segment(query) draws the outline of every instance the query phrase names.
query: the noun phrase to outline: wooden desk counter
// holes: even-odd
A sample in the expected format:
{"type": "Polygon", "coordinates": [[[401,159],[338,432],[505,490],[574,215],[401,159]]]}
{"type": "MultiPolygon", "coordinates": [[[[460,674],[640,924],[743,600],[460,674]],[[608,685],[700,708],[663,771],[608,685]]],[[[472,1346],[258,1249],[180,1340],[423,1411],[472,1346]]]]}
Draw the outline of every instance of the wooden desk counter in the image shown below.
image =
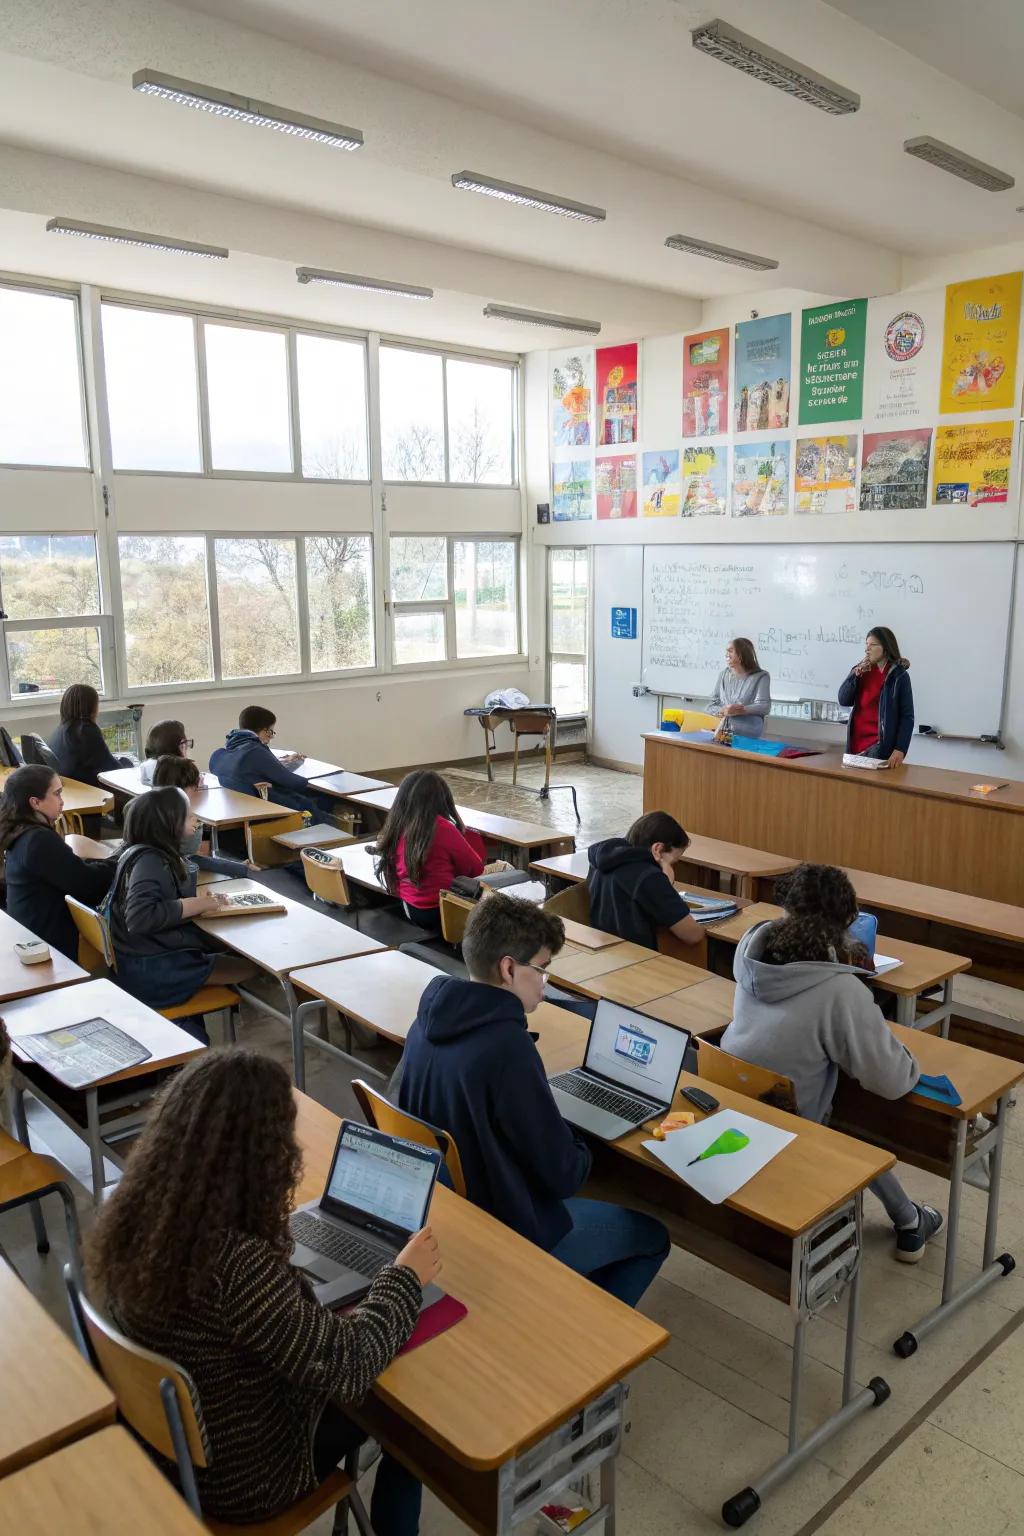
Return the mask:
{"type": "MultiPolygon", "coordinates": [[[[64,811],[69,814],[88,815],[99,815],[111,809],[113,805],[113,796],[101,787],[97,787],[59,774],[63,789],[64,811]]],[[[0,773],[0,792],[8,776],[15,770],[11,768],[1,768],[0,773]]]]}
{"type": "Polygon", "coordinates": [[[88,980],[89,974],[55,947],[50,945],[51,960],[42,964],[25,965],[18,959],[14,949],[15,944],[36,941],[37,936],[5,912],[0,912],[0,1004],[88,980]]]}
{"type": "Polygon", "coordinates": [[[121,1536],[144,1532],[146,1536],[201,1536],[205,1528],[129,1433],[121,1427],[111,1427],[65,1448],[0,1482],[0,1528],[14,1536],[53,1536],[57,1532],[73,1533],[77,1536],[121,1536]]]}
{"type": "Polygon", "coordinates": [[[428,984],[445,973],[414,957],[395,950],[381,950],[330,963],[300,968],[291,973],[292,984],[304,992],[320,998],[349,1018],[397,1044],[403,1044],[416,1015],[421,996],[428,984]]]}
{"type": "Polygon", "coordinates": [[[203,917],[195,920],[202,929],[263,969],[281,977],[297,968],[384,950],[386,946],[327,915],[261,885],[258,881],[240,879],[223,882],[217,886],[218,893],[260,891],[286,906],[286,913],[267,913],[223,918],[203,917]]]}

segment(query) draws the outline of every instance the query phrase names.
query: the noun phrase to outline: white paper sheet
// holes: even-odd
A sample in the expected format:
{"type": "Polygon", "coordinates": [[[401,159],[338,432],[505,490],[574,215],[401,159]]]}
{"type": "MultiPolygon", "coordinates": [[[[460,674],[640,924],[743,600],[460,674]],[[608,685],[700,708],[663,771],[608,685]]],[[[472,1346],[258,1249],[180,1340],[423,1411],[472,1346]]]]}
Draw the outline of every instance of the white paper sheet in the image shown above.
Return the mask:
{"type": "Polygon", "coordinates": [[[874,970],[872,974],[879,976],[884,974],[900,966],[903,962],[896,958],[886,956],[876,952],[874,956],[874,970]]]}
{"type": "Polygon", "coordinates": [[[645,1149],[661,1160],[676,1176],[713,1204],[722,1203],[740,1189],[776,1156],[797,1135],[734,1110],[719,1111],[693,1126],[670,1132],[664,1141],[649,1140],[643,1143],[645,1149]],[[717,1153],[699,1161],[693,1161],[727,1132],[736,1132],[747,1141],[740,1150],[717,1153]]]}

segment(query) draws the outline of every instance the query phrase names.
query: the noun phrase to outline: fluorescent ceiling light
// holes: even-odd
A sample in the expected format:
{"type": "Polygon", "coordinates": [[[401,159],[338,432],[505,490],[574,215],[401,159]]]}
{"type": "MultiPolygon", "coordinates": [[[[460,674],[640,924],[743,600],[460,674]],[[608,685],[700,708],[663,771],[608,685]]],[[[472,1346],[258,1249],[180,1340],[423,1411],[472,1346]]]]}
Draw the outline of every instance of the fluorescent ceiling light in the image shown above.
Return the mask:
{"type": "Polygon", "coordinates": [[[581,332],[593,335],[598,335],[602,327],[600,322],[543,312],[539,312],[498,304],[490,303],[483,308],[483,315],[488,318],[500,319],[520,324],[581,332]]]}
{"type": "Polygon", "coordinates": [[[304,284],[320,284],[343,287],[393,296],[422,300],[433,299],[434,289],[410,285],[353,274],[299,266],[296,270],[297,281],[304,284]]]}
{"type": "Polygon", "coordinates": [[[134,73],[132,83],[135,91],[231,119],[269,128],[293,136],[351,151],[362,147],[364,140],[361,131],[292,110],[274,106],[268,103],[168,75],[146,68],[134,73]]]}
{"type": "Polygon", "coordinates": [[[921,136],[903,142],[905,152],[987,191],[1003,191],[1012,188],[1015,183],[1013,176],[967,155],[954,147],[928,136],[921,136]]]}
{"type": "Polygon", "coordinates": [[[706,54],[831,115],[843,115],[857,111],[861,105],[859,95],[769,47],[718,18],[691,30],[692,45],[706,54]]]}
{"type": "Polygon", "coordinates": [[[668,237],[664,242],[667,247],[751,270],[762,271],[778,269],[779,264],[777,260],[721,246],[689,236],[680,234],[668,237]]]}
{"type": "Polygon", "coordinates": [[[227,248],[179,240],[169,237],[59,217],[54,217],[46,223],[47,232],[75,235],[118,244],[191,255],[207,258],[226,259],[230,253],[227,248]]]}
{"type": "Polygon", "coordinates": [[[601,208],[559,197],[534,189],[502,181],[471,171],[462,171],[451,175],[452,186],[458,189],[473,191],[502,200],[559,214],[585,222],[600,222],[606,220],[606,211],[601,208]]]}

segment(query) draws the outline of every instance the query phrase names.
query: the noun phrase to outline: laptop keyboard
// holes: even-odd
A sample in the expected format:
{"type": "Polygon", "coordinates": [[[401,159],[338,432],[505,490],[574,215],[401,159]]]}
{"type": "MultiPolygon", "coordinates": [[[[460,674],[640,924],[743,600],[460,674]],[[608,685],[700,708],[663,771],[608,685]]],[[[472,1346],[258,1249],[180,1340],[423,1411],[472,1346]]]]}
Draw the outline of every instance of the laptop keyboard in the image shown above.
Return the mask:
{"type": "Polygon", "coordinates": [[[391,1261],[391,1257],[363,1243],[356,1237],[333,1224],[322,1220],[310,1212],[297,1212],[291,1218],[290,1226],[293,1238],[326,1257],[367,1277],[374,1276],[391,1261]]]}
{"type": "Polygon", "coordinates": [[[601,1109],[605,1110],[638,1124],[651,1117],[655,1111],[649,1102],[595,1083],[573,1072],[567,1072],[550,1079],[550,1087],[558,1089],[601,1109]]]}

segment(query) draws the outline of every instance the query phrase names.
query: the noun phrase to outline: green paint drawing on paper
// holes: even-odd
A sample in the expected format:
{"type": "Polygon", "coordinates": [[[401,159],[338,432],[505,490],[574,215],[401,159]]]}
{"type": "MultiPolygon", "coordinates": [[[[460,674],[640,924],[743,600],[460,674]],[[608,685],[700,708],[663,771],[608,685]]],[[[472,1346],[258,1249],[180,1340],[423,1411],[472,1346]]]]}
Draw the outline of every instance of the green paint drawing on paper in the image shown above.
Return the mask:
{"type": "Polygon", "coordinates": [[[749,1145],[750,1138],[744,1133],[734,1128],[726,1130],[700,1154],[689,1162],[686,1166],[692,1166],[696,1163],[718,1155],[737,1153],[749,1145]]]}

